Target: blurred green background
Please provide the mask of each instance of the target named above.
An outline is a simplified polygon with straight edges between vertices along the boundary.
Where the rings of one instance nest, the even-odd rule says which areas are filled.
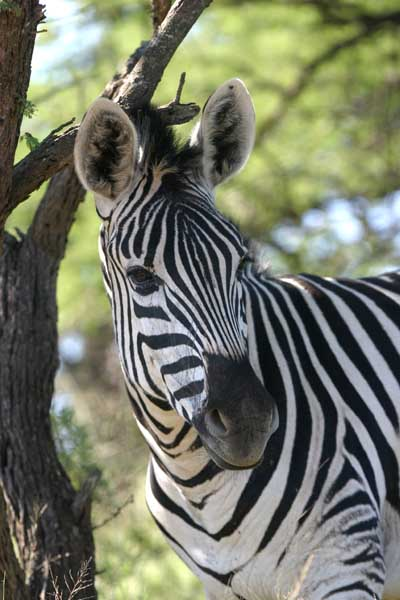
[[[161,105],[174,98],[181,71],[188,72],[182,100],[203,104],[211,92],[226,79],[237,76],[244,80],[254,99],[257,116],[257,138],[255,150],[244,171],[218,191],[218,206],[239,225],[245,234],[261,241],[266,259],[276,273],[307,271],[327,275],[364,275],[399,267],[400,247],[400,9],[396,0],[277,0],[266,1],[214,0],[178,51],[167,70],[154,100]],[[143,496],[147,451],[137,431],[124,392],[112,338],[111,320],[97,257],[97,232],[100,224],[89,196],[78,211],[59,278],[59,315],[61,364],[53,406],[53,423],[59,451],[75,485],[79,486],[94,465],[104,472],[94,502],[99,598],[121,600],[167,599],[192,600],[203,598],[199,584],[168,548],[147,513]],[[48,0],[46,30],[38,36],[29,95],[31,115],[24,120],[17,161],[29,151],[29,145],[44,138],[52,129],[75,116],[79,122],[84,111],[131,52],[151,34],[150,5],[145,0]],[[27,229],[43,188],[17,209],[8,222],[8,228]],[[187,136],[192,125],[181,127],[181,136]]]

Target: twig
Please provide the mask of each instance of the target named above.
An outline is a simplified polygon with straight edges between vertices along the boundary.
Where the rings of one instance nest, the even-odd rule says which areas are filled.
[[[131,495],[118,507],[107,517],[101,522],[98,524],[93,526],[92,529],[95,530],[101,528],[113,520],[120,515],[123,510],[130,504],[134,503],[134,499],[133,495]]]
[[[68,577],[64,574],[64,582],[65,586],[68,591],[68,595],[65,600],[73,600],[83,591],[92,587],[92,583],[90,572],[90,565],[92,561],[92,556],[87,560],[83,561],[75,579],[69,570]],[[52,585],[54,591],[49,594],[55,600],[64,600],[64,594],[60,588],[58,576],[55,576],[50,566],[49,569]],[[96,597],[91,596],[81,600],[89,600]]]
[[[71,119],[64,123],[63,123],[51,131],[44,139],[44,141],[49,139],[49,138],[53,137],[63,129],[68,126],[75,122],[75,117],[72,117]]]
[[[93,493],[101,477],[101,471],[97,468],[92,470],[92,471],[82,485],[74,500],[72,509],[75,517],[79,522],[81,519],[91,502]]]
[[[182,124],[191,121],[200,111],[200,107],[194,103],[181,104],[180,100],[185,82],[186,74],[184,71],[180,77],[177,91],[174,99],[169,104],[158,107],[158,111],[163,120],[167,124]]]
[[[181,95],[182,93],[186,78],[186,73],[184,72],[182,72],[179,82],[178,87],[175,98],[174,102],[177,104],[180,104]]]

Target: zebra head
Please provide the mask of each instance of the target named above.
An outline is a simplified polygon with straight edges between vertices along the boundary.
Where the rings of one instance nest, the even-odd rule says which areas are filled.
[[[247,332],[243,266],[247,251],[239,232],[215,207],[213,189],[246,163],[254,142],[254,111],[251,99],[243,83],[236,78],[222,85],[206,102],[200,122],[184,147],[177,144],[171,130],[163,124],[155,110],[149,107],[138,110],[130,117],[117,105],[106,99],[98,99],[90,108],[80,128],[75,149],[76,169],[84,186],[95,193],[97,211],[103,221],[100,238],[100,247],[105,283],[112,306],[115,333],[124,375],[140,422],[159,439],[163,427],[159,419],[174,411],[198,432],[202,443],[213,460],[222,468],[251,468],[261,460],[268,440],[277,425],[276,405],[256,375],[248,359]]]

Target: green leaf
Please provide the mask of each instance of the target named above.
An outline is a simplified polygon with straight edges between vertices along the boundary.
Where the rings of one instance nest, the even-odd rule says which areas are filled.
[[[32,118],[35,113],[37,112],[37,108],[35,104],[31,101],[27,99],[26,98],[24,105],[23,111],[23,115],[28,118]]]
[[[40,143],[39,139],[34,136],[28,132],[27,132],[21,136],[21,140],[25,141],[30,151],[34,150],[38,147]]]

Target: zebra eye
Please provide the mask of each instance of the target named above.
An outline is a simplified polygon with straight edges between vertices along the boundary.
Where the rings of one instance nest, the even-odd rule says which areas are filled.
[[[159,280],[155,274],[151,271],[143,267],[137,266],[128,269],[127,274],[132,284],[140,290],[147,290],[152,291],[158,287]]]

